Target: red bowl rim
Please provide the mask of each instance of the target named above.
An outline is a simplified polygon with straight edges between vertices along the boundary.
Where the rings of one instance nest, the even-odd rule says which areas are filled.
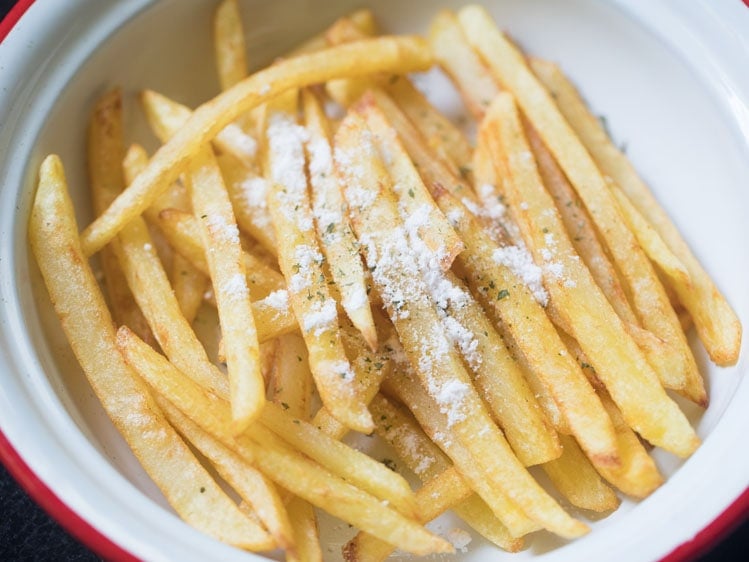
[[[0,430],[0,460],[23,489],[51,516],[63,527],[75,537],[105,559],[135,562],[137,558],[105,536],[66,504],[34,473]],[[749,515],[749,489],[746,489],[734,502],[690,540],[681,544],[664,557],[660,562],[682,562],[693,559],[704,553],[742,523]],[[0,43],[1,43],[35,0],[18,0],[0,23]],[[749,7],[749,0],[742,1]]]

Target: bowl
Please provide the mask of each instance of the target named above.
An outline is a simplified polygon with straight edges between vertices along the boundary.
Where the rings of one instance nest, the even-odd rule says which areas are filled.
[[[0,49],[0,422],[0,453],[5,464],[41,503],[87,544],[107,557],[153,560],[250,560],[259,558],[219,543],[181,523],[150,482],[96,400],[65,341],[28,248],[26,232],[39,163],[47,153],[58,152],[64,163],[82,227],[92,218],[85,197],[85,126],[95,98],[115,84],[124,88],[127,140],[152,140],[135,102],[138,91],[149,87],[194,107],[219,92],[213,68],[210,19],[216,2],[200,0],[132,0],[128,2],[69,1],[65,3],[21,2],[14,12],[21,20],[3,22]],[[749,188],[749,75],[744,71],[749,57],[749,10],[736,0],[664,1],[500,0],[484,2],[497,20],[529,52],[561,62],[595,111],[605,116],[615,139],[622,145],[669,212],[695,252],[745,323],[749,317],[749,253],[741,242],[749,239]],[[619,511],[592,524],[593,533],[572,543],[539,534],[522,553],[512,555],[498,552],[477,538],[456,559],[632,560],[681,559],[706,545],[749,508],[749,449],[743,446],[749,421],[749,386],[745,351],[734,368],[714,368],[694,336],[691,342],[709,387],[711,404],[705,412],[685,406],[704,444],[685,462],[658,450],[654,458],[669,480],[650,497],[638,503],[625,499]],[[361,3],[342,1],[280,0],[275,2],[242,1],[252,66],[262,65]],[[424,31],[437,6],[430,2],[378,1],[371,4],[384,31]],[[334,522],[324,523],[326,559],[338,559],[345,532]],[[445,531],[452,522],[437,521],[435,529]],[[446,0],[438,6],[456,8],[462,3]]]

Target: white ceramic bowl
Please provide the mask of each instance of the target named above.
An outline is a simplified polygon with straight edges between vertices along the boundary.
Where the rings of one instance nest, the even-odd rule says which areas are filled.
[[[62,155],[84,227],[90,219],[85,203],[84,127],[95,97],[115,84],[125,89],[129,139],[149,139],[133,99],[138,91],[148,86],[194,106],[218,92],[212,64],[210,21],[214,1],[180,0],[110,2],[70,0],[33,3],[0,45],[0,391],[0,452],[5,463],[45,506],[67,522],[75,533],[108,557],[134,557],[150,560],[248,560],[254,557],[218,543],[190,529],[173,514],[138,465],[98,405],[64,341],[27,248],[26,231],[37,166],[47,152]],[[616,140],[627,144],[629,155],[665,205],[744,322],[749,318],[749,253],[743,243],[749,239],[749,72],[749,10],[737,0],[654,1],[534,0],[499,0],[486,2],[499,22],[529,51],[561,62],[596,111],[606,115]],[[670,479],[649,499],[638,503],[625,501],[619,511],[594,525],[591,535],[569,544],[539,536],[519,555],[500,554],[476,539],[460,559],[650,560],[668,556],[675,560],[708,542],[749,506],[749,448],[745,447],[749,415],[749,384],[745,351],[736,367],[721,370],[710,366],[698,342],[692,342],[708,380],[712,403],[705,414],[688,409],[705,444],[685,463],[656,451],[657,462]],[[296,0],[271,1],[242,1],[253,63],[264,63],[360,2]],[[422,31],[437,6],[427,1],[382,0],[372,3],[385,30]],[[332,533],[326,558],[337,559],[341,537]],[[455,7],[460,3],[447,0],[436,4]]]

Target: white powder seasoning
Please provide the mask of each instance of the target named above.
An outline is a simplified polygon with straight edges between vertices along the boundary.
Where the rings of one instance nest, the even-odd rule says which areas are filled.
[[[513,246],[506,246],[495,250],[492,257],[495,263],[508,267],[529,289],[538,303],[545,307],[548,303],[548,294],[543,286],[543,271],[539,266],[535,264],[530,254],[524,245],[515,245]]]
[[[466,552],[468,546],[472,541],[471,535],[465,530],[458,528],[454,528],[447,532],[447,539],[457,551]]]

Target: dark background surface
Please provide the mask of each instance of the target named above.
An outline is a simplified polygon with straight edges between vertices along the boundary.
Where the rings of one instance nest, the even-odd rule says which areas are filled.
[[[8,562],[23,561],[77,561],[84,562],[100,560],[97,556],[73,538],[31,500],[9,475],[5,468],[0,465],[0,561]],[[749,560],[749,521],[746,521],[710,552],[698,559],[701,562],[736,561]],[[2,19],[15,2],[14,0],[0,0],[0,19]],[[668,525],[668,521],[663,521],[664,526]]]

